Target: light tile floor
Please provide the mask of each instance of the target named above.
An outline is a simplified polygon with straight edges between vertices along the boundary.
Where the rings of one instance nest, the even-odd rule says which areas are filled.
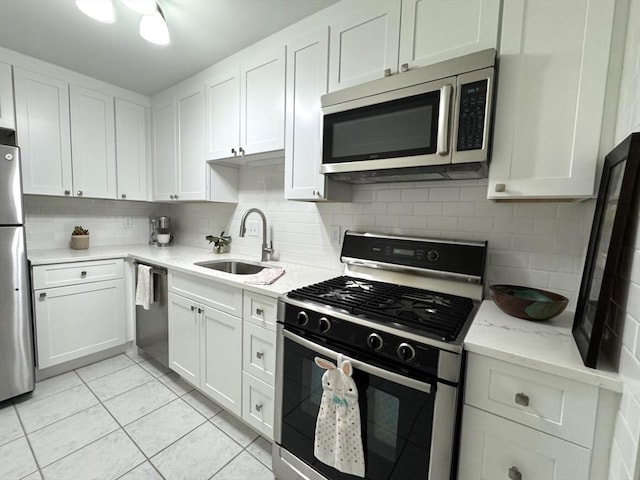
[[[112,480],[204,479],[221,480],[275,480],[271,471],[271,444],[248,427],[180,379],[177,375],[142,355],[123,354],[37,383],[34,393],[0,404],[0,480]]]

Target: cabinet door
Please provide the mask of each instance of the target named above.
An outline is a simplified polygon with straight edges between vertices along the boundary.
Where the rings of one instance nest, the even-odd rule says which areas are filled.
[[[240,76],[238,68],[231,68],[217,73],[207,82],[205,87],[206,95],[205,143],[206,151],[206,160],[213,160],[233,157],[239,155],[240,137]]]
[[[35,310],[38,368],[42,369],[123,344],[126,340],[125,333],[124,280],[115,280],[47,289],[35,291]]]
[[[500,0],[402,0],[402,14],[400,40],[399,63],[412,68],[431,64],[484,49],[497,47],[500,7]]]
[[[76,196],[82,196],[102,198],[115,198],[117,193],[116,182],[115,134],[114,96],[72,85],[70,85],[71,142],[73,165],[73,185]]]
[[[169,293],[168,298],[169,340],[169,367],[195,386],[199,386],[200,374],[200,331],[201,317],[197,311],[197,304],[181,296]]]
[[[200,388],[224,408],[237,415],[241,416],[242,364],[242,320],[237,317],[224,313],[206,306],[202,306],[203,311],[204,333],[202,337],[201,348],[203,352],[202,363],[203,371]]]
[[[174,103],[172,95],[170,98],[159,100],[152,106],[153,142],[153,200],[160,201],[172,200],[177,191],[177,182],[176,147],[174,109]]]
[[[386,68],[392,73],[397,73],[400,21],[400,0],[392,2],[378,0],[335,22],[331,23],[329,77],[329,92],[384,77]]]
[[[539,479],[550,480],[589,479],[590,450],[584,448],[465,405],[463,415],[459,471],[458,480],[503,479]]]
[[[327,92],[328,53],[329,35],[327,27],[288,45],[287,62],[287,96],[285,167],[285,198],[291,200],[317,200],[325,197],[325,176],[320,173],[322,149],[322,115],[320,97]]]
[[[66,82],[14,67],[17,141],[21,148],[23,179],[23,190],[25,194],[36,194],[62,196],[72,194],[72,177],[69,109],[69,90]]]
[[[489,198],[584,198],[593,196],[602,121],[615,2],[594,0],[569,0],[558,2],[534,0],[511,0],[504,3],[500,51],[500,76],[496,107],[492,157],[489,175]]]
[[[0,63],[0,127],[15,130],[15,120],[13,94],[13,83],[11,65],[3,63]]]
[[[148,133],[147,126],[148,108],[116,97],[115,104],[116,153],[117,167],[117,178],[118,198],[132,200],[147,200],[147,143]]]
[[[179,200],[206,200],[206,187],[208,178],[206,174],[206,166],[204,151],[204,132],[205,124],[204,109],[205,105],[204,86],[199,84],[176,94],[176,102],[178,169],[178,190],[177,195]]]
[[[284,138],[285,78],[285,48],[281,45],[274,48],[263,48],[253,49],[251,55],[243,64],[241,75],[241,145],[245,154],[252,154],[284,149]]]

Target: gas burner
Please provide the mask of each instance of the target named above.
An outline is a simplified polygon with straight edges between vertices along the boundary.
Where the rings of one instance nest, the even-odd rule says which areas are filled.
[[[371,290],[374,286],[370,283],[366,283],[361,281],[355,280],[348,280],[345,285],[345,288],[358,288],[367,291]]]

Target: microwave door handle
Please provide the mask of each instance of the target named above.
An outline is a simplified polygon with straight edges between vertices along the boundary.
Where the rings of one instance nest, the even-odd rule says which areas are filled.
[[[437,144],[437,154],[441,156],[449,155],[449,122],[452,92],[452,85],[446,84],[441,87],[440,93],[438,125]]]

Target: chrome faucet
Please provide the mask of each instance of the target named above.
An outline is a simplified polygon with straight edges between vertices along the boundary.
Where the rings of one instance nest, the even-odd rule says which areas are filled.
[[[244,213],[241,219],[239,236],[244,238],[246,230],[246,220],[248,216],[252,213],[257,213],[261,217],[262,223],[262,229],[263,237],[261,253],[261,261],[267,261],[270,254],[273,253],[273,246],[271,241],[269,245],[267,245],[267,225],[266,218],[264,214],[260,209],[256,208],[251,208]]]

